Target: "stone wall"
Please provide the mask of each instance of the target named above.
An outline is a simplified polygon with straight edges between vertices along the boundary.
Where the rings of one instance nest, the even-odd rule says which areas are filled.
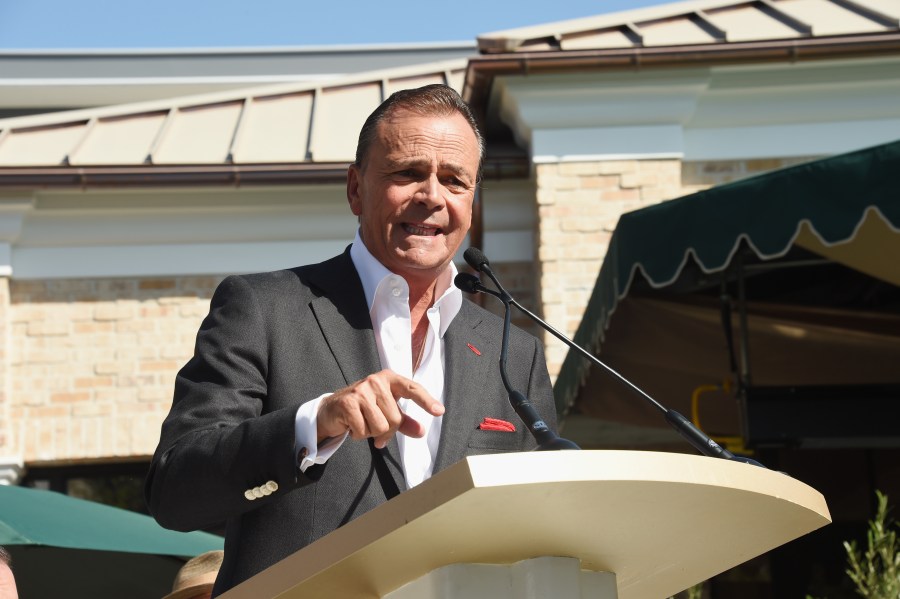
[[[536,165],[538,223],[537,242],[539,288],[541,292],[541,309],[545,318],[570,337],[576,330],[595,283],[613,231],[621,214],[654,203],[682,195],[680,160],[629,160],[621,161],[554,163]],[[549,371],[554,379],[567,352],[567,348],[551,336],[545,335]]]
[[[778,158],[743,160],[701,161],[685,161],[682,165],[682,184],[688,194],[692,190],[697,190],[728,183],[774,170],[811,161],[820,157],[793,157],[789,158]]]
[[[8,445],[28,463],[79,461],[142,457],[151,455],[159,438],[159,426],[170,405],[175,373],[191,355],[197,328],[208,310],[209,299],[219,279],[212,277],[180,277],[176,278],[22,281],[9,282],[9,302],[5,321],[9,340],[4,372],[7,380],[10,441]]]

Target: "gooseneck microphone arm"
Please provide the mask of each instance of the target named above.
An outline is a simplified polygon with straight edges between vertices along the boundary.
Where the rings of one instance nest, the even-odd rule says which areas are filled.
[[[498,298],[503,302],[505,309],[499,365],[502,383],[507,391],[510,403],[516,413],[534,437],[538,444],[537,450],[580,449],[576,444],[566,439],[561,438],[546,425],[525,395],[513,388],[507,373],[507,367],[509,343],[509,334],[511,326],[511,312],[510,305],[513,300],[509,294],[498,285],[499,293],[484,287],[477,278],[466,273],[460,273],[454,280],[455,285],[464,291],[471,293],[485,293]]]
[[[487,258],[478,248],[470,247],[464,254],[465,261],[474,269],[487,275],[501,293],[494,292],[483,286],[478,278],[472,275],[459,275],[457,281],[465,276],[470,277],[475,281],[462,284],[456,282],[457,286],[464,291],[486,293],[502,298],[507,307],[507,320],[509,316],[509,305],[513,305],[532,320],[581,355],[608,372],[647,401],[663,414],[664,418],[670,425],[675,430],[703,455],[765,467],[755,460],[742,456],[737,456],[721,446],[691,423],[688,419],[678,412],[664,406],[626,378],[557,330],[552,326],[522,306],[505,291],[494,274]]]

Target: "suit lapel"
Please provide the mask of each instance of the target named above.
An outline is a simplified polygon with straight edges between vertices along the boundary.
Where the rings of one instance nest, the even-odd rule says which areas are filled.
[[[497,368],[498,352],[492,351],[498,341],[483,338],[477,328],[482,319],[469,301],[464,301],[463,306],[445,334],[445,377],[444,402],[446,410],[442,424],[439,447],[435,462],[434,474],[465,456],[469,437],[480,421],[484,389],[482,383],[487,378],[491,368]],[[480,351],[480,356],[467,345],[472,345]]]
[[[323,293],[311,301],[310,305],[325,339],[343,375],[345,384],[349,384],[381,369],[380,360],[362,286],[347,252],[336,259],[323,263],[312,274],[310,279]]]
[[[320,329],[343,376],[345,384],[348,385],[382,369],[371,321],[361,282],[347,250],[344,254],[321,264],[310,274],[310,280],[322,293],[310,302],[310,307],[319,325]],[[405,478],[402,471],[398,444],[395,437],[382,452],[387,454],[384,458],[399,488],[406,488]]]

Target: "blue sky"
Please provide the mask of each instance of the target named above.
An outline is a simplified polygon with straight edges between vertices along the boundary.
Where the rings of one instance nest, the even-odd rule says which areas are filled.
[[[0,49],[228,47],[336,45],[411,42],[471,41],[480,33],[625,10],[662,3],[664,0],[454,0],[415,2],[390,0],[0,0]]]

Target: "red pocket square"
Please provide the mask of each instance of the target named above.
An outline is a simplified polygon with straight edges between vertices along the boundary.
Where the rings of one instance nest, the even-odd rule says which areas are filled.
[[[515,432],[516,428],[513,424],[507,421],[499,419],[485,417],[479,425],[478,428],[481,430],[501,431],[508,432]]]

